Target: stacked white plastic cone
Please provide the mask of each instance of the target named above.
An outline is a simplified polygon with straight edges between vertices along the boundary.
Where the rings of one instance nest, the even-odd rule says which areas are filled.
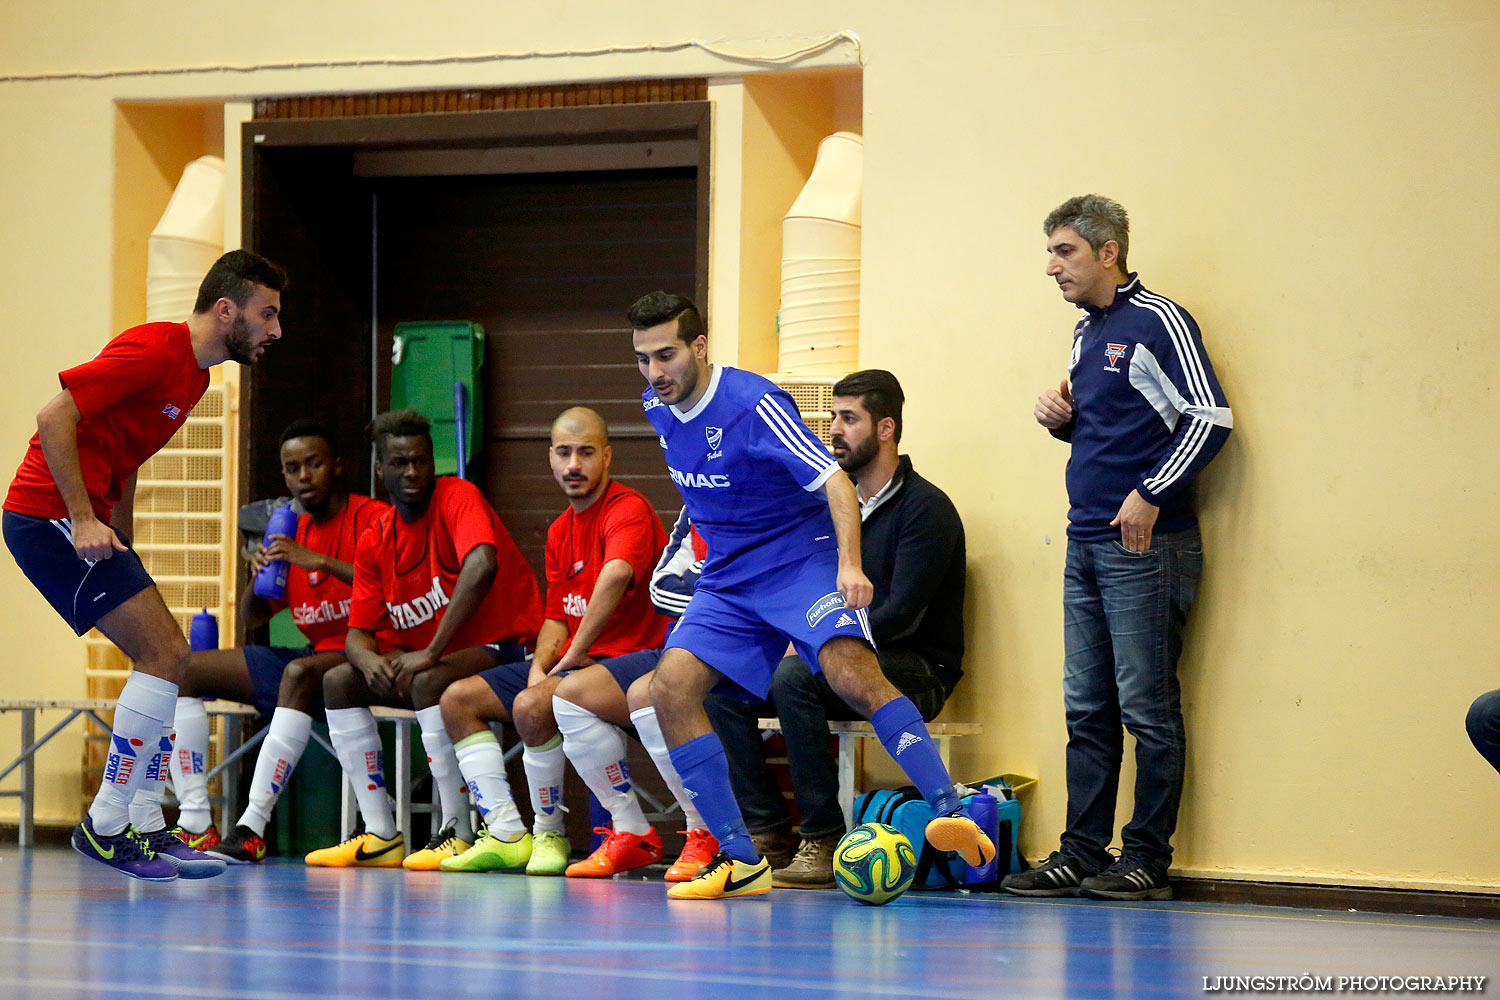
[[[781,296],[778,323],[779,341],[778,372],[789,376],[840,376],[857,368],[861,254],[862,136],[851,132],[837,132],[821,141],[811,177],[783,219],[783,254]]]
[[[224,162],[218,156],[204,156],[188,164],[161,218],[149,237],[148,246],[146,308],[148,322],[181,322],[190,315],[199,286],[209,269],[223,252],[223,218]]]

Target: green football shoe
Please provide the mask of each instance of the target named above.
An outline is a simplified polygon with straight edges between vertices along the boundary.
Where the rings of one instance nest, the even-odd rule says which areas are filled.
[[[482,830],[473,846],[454,856],[441,859],[438,866],[442,872],[468,872],[519,871],[524,869],[533,856],[533,839],[530,833],[524,833],[511,842],[499,839],[487,830]]]
[[[547,831],[537,835],[526,870],[526,874],[538,876],[562,876],[568,867],[571,850],[571,845],[567,838],[560,832]]]

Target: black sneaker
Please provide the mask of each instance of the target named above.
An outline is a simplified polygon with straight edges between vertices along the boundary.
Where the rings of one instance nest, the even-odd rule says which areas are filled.
[[[1078,859],[1054,851],[1046,861],[1028,871],[1007,875],[1001,882],[1002,889],[1015,895],[1045,897],[1070,897],[1079,895],[1080,884],[1095,874]]]
[[[1111,900],[1166,900],[1174,898],[1165,868],[1153,862],[1127,859],[1122,858],[1101,873],[1084,879],[1080,887],[1080,894],[1089,898]]]
[[[230,835],[222,839],[219,844],[206,852],[233,864],[253,864],[262,862],[267,857],[267,846],[263,838],[245,825],[237,825]]]

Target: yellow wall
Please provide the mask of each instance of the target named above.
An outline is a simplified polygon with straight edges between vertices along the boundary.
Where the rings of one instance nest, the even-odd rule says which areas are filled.
[[[1032,855],[1051,850],[1063,818],[1059,584],[1063,552],[1065,451],[1032,423],[1031,399],[1062,373],[1074,314],[1044,277],[1040,218],[1066,196],[1094,189],[1122,200],[1136,221],[1131,260],[1147,284],[1181,301],[1198,319],[1236,413],[1237,431],[1203,483],[1209,568],[1182,671],[1192,751],[1177,854],[1180,872],[1380,884],[1500,888],[1500,780],[1468,746],[1461,724],[1470,699],[1500,683],[1490,609],[1496,605],[1496,471],[1486,433],[1500,415],[1489,372],[1500,341],[1490,317],[1489,245],[1500,216],[1493,166],[1500,154],[1491,112],[1500,97],[1500,14],[1483,0],[1403,6],[1368,0],[1345,3],[1004,3],[863,4],[783,0],[747,5],[571,3],[565,19],[547,5],[371,3],[352,20],[330,7],[271,0],[239,37],[185,0],[103,17],[81,0],[18,10],[0,41],[0,76],[117,68],[429,57],[713,39],[773,54],[830,31],[857,30],[863,45],[864,251],[861,363],[895,369],[908,388],[907,443],[921,470],[950,491],[969,527],[971,671],[948,716],[984,721],[988,733],[958,760],[960,775],[1007,769],[1038,775],[1023,842]],[[15,457],[58,368],[91,352],[111,328],[114,101],[699,74],[736,76],[753,68],[696,50],[515,60],[0,82],[1,266],[15,379],[0,406],[0,435]],[[0,561],[5,693],[74,693],[81,652],[7,562]]]

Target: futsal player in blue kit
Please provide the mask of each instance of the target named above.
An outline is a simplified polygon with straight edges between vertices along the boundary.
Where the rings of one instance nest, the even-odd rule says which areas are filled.
[[[707,330],[693,302],[680,296],[653,291],[628,310],[637,364],[649,385],[642,404],[664,450],[668,469],[709,552],[696,592],[670,635],[650,691],[675,767],[710,831],[720,843],[720,852],[694,879],[668,888],[671,899],[713,899],[765,894],[771,890],[771,866],[757,854],[732,793],[724,750],[701,704],[713,688],[761,701],[789,640],[806,663],[823,672],[835,692],[870,721],[882,743],[936,812],[925,836],[938,850],[959,852],[970,864],[981,865],[995,855],[992,842],[966,814],[918,709],[881,674],[866,614],[874,590],[861,569],[858,502],[853,485],[818,438],[806,427],[791,396],[762,376],[707,361]]]

